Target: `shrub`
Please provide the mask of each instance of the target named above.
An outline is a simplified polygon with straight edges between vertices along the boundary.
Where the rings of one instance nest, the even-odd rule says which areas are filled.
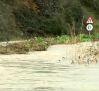
[[[67,24],[65,18],[64,20],[64,15],[57,13],[52,15],[54,16],[53,17],[46,19],[47,18],[43,19],[42,23],[40,27],[40,29],[45,31],[47,33],[51,33],[55,35],[61,35],[62,33],[67,34],[69,33],[67,32],[71,30],[70,29],[68,22]]]
[[[77,40],[78,39],[84,42],[85,41],[89,41],[93,39],[94,37],[95,39],[95,35],[89,35],[91,36],[84,34],[80,34],[77,36]]]
[[[78,34],[80,31],[82,26],[82,22],[85,11],[83,9],[81,5],[77,0],[72,0],[74,1],[68,1],[64,6],[65,12],[65,16],[66,22],[70,24],[71,28],[73,27],[73,20],[75,22],[75,26],[74,24],[76,34]]]

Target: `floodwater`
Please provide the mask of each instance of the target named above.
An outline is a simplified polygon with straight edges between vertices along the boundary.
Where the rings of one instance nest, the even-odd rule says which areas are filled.
[[[33,54],[21,55],[5,55],[4,57],[0,56],[0,91],[99,91],[99,65],[98,63],[86,65],[72,65],[67,62],[68,58],[64,55],[65,57],[65,59],[61,59],[64,53],[65,55],[64,51],[62,55],[60,53],[59,55],[53,52],[50,50],[51,51],[48,53],[44,52],[34,52]],[[61,55],[60,59],[59,56],[60,55]],[[57,50],[56,48],[54,51]],[[64,49],[63,46],[62,48]],[[44,60],[42,59],[45,58]],[[53,60],[50,59],[52,58]]]

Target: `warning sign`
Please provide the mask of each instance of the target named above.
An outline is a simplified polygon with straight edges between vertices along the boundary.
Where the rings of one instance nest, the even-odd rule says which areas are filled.
[[[94,24],[94,22],[91,16],[89,16],[86,22],[86,24]]]

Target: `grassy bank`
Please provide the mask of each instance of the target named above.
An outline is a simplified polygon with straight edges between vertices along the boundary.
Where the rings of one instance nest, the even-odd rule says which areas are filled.
[[[63,44],[72,44],[80,42],[94,41],[98,40],[99,33],[95,34],[92,34],[94,35],[89,36],[85,34],[81,34],[77,36],[72,36],[72,37],[65,35],[63,35],[55,37],[50,37],[46,38],[40,37],[35,37],[26,41],[18,43],[14,43],[12,44],[8,42],[10,41],[7,41],[6,46],[2,46],[1,44],[0,49],[0,54],[24,54],[30,51],[46,51],[47,49],[50,45]]]

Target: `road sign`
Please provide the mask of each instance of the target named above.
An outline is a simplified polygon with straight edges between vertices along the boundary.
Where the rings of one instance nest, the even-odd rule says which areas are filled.
[[[91,16],[89,16],[86,22],[86,24],[94,24],[94,22]]]
[[[92,31],[93,29],[93,25],[89,24],[86,26],[86,28],[88,31]]]

